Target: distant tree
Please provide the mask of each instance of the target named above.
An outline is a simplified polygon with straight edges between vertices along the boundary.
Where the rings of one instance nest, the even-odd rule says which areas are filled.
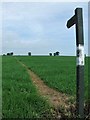
[[[84,54],[85,62],[86,65],[86,54]]]
[[[52,56],[52,53],[49,53],[50,56]]]
[[[84,55],[86,59],[86,54],[84,54]]]
[[[7,53],[8,57],[10,54],[11,53]]]
[[[10,55],[13,56],[13,52],[11,52]]]
[[[4,53],[3,56],[6,56]]]
[[[54,53],[54,56],[56,56],[56,53]]]
[[[28,52],[28,56],[31,56],[31,52]]]
[[[59,56],[59,52],[57,50],[56,55],[57,56]]]

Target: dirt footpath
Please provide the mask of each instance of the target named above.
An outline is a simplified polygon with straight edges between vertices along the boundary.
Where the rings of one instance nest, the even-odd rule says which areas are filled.
[[[22,66],[26,68],[27,71],[30,76],[30,77],[33,82],[33,83],[36,87],[40,95],[42,95],[44,98],[45,96],[45,98],[49,103],[50,105],[51,103],[51,107],[52,106],[56,109],[63,109],[64,107],[64,111],[65,111],[67,115],[67,110],[69,112],[71,108],[71,106],[73,107],[75,106],[71,105],[70,101],[70,99],[73,99],[73,97],[66,95],[55,90],[51,88],[50,88],[46,85],[45,84],[43,81],[44,80],[39,79],[41,78],[37,76],[34,72],[29,69],[28,68],[27,66],[20,61],[17,60]]]

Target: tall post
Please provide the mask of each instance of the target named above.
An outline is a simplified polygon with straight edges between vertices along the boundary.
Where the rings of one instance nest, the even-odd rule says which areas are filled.
[[[67,26],[69,28],[75,24],[76,26],[76,46],[77,52],[76,50],[77,56],[76,61],[77,59],[76,66],[76,87],[77,85],[76,92],[76,104],[77,112],[77,116],[81,118],[84,118],[84,44],[83,29],[83,21],[82,8],[76,8],[75,10],[75,14],[69,21],[68,19]]]
[[[75,10],[76,20],[76,38],[77,52],[77,66],[76,70],[77,74],[77,93],[76,91],[77,95],[77,104],[76,102],[77,106],[76,104],[77,108],[77,114],[81,116],[82,117],[84,117],[84,44],[83,29],[83,20],[82,13],[82,9],[78,8]]]

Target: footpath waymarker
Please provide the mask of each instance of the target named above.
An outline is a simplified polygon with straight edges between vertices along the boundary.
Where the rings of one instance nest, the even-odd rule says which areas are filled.
[[[76,28],[76,44],[77,52],[77,56],[76,61],[77,59],[76,66],[76,88],[77,86],[76,91],[76,100],[77,116],[80,118],[84,118],[84,43],[83,28],[83,13],[82,8],[76,8],[75,10],[75,14],[72,18],[67,21],[67,27],[69,28],[75,24]]]

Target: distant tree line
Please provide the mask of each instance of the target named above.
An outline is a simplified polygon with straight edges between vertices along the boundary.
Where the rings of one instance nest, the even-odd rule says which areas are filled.
[[[7,53],[7,55],[12,56],[13,56],[13,52],[9,53]]]
[[[49,56],[59,56],[60,53],[58,51],[54,53],[49,53]],[[3,54],[3,56],[7,56],[5,55],[9,56],[13,56],[13,52],[9,52],[11,53]],[[28,52],[28,56],[31,56],[31,52]]]
[[[3,54],[3,56],[7,56],[5,55],[9,56],[13,56],[13,52],[9,53],[5,54],[7,55]]]
[[[53,54],[53,56],[58,56],[59,56],[60,53],[58,51],[54,53],[52,53],[49,53],[49,56],[52,56],[52,55]]]
[[[60,52],[56,51],[58,52],[53,53],[49,53],[49,56],[59,56]],[[28,56],[31,56],[31,52],[28,52]]]

